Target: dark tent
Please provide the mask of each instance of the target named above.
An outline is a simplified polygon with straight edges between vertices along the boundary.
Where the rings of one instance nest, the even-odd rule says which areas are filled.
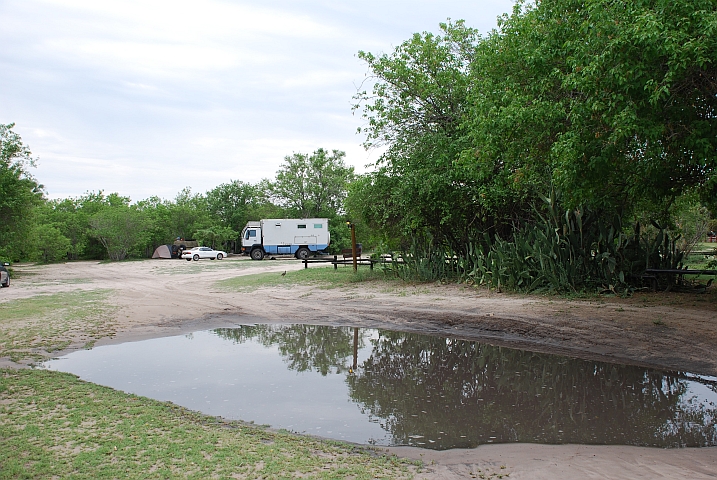
[[[159,245],[161,246],[157,247],[152,256],[152,258],[164,258],[171,259],[172,257],[171,249],[171,245]]]

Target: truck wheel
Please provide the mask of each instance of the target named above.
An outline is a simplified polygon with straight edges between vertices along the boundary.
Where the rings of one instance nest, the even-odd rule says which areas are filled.
[[[303,247],[302,247],[297,250],[296,254],[296,258],[301,259],[299,260],[304,260],[308,258],[310,254],[310,252],[307,248]]]
[[[251,251],[251,258],[254,260],[262,260],[264,256],[264,251],[260,248],[255,248],[255,249]]]
[[[217,260],[221,260],[223,259],[223,255],[220,253],[221,254],[217,254],[216,258]]]

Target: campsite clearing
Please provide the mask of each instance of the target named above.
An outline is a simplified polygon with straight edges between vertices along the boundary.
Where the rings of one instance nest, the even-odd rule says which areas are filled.
[[[17,368],[14,358],[24,364],[85,346],[98,337],[96,344],[115,343],[255,322],[308,322],[331,325],[374,326],[427,333],[436,332],[530,350],[717,376],[717,295],[714,285],[704,294],[639,294],[630,298],[592,297],[581,299],[509,295],[466,286],[430,284],[411,285],[382,279],[352,284],[350,268],[302,271],[303,265],[295,260],[252,262],[246,258],[231,257],[223,262],[191,263],[174,260],[152,260],[114,263],[82,262],[54,265],[16,265],[12,289],[0,289],[0,312],[25,310],[17,317],[0,323],[2,339],[1,365]],[[468,472],[504,461],[511,478],[572,478],[581,475],[634,479],[634,465],[650,465],[646,478],[711,478],[704,472],[717,471],[717,452],[714,448],[667,451],[633,447],[512,445],[508,448],[491,445],[468,451],[426,452],[401,451],[402,454],[435,460],[419,478],[461,478]],[[64,311],[29,309],[39,299],[63,298],[70,303]],[[45,318],[66,319],[25,333],[20,322],[39,326]],[[2,414],[2,425],[18,425],[18,418]],[[313,279],[305,284],[307,274]]]

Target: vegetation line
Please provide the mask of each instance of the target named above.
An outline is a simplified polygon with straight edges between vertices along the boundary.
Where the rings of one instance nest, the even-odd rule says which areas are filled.
[[[217,286],[225,290],[233,290],[245,292],[254,291],[259,288],[266,287],[289,286],[298,284],[307,285],[314,285],[321,289],[340,288],[359,283],[365,283],[384,282],[395,283],[396,277],[378,268],[371,270],[367,267],[361,268],[355,273],[350,265],[342,266],[335,270],[330,267],[312,265],[310,268],[293,271],[287,271],[285,275],[278,273],[265,273],[235,277],[217,282]]]

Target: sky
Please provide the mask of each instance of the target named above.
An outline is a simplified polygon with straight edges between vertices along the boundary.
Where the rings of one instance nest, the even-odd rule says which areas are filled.
[[[495,28],[497,16],[512,10],[513,0],[395,0],[351,2],[340,0],[208,0],[202,1],[168,0],[0,0],[0,124],[16,123],[14,128],[39,162],[31,172],[44,187],[49,198],[77,197],[89,191],[116,192],[137,201],[154,195],[171,200],[186,186],[198,194],[235,179],[251,183],[274,176],[285,157],[296,152],[309,153],[321,148],[346,151],[346,162],[360,173],[379,158],[380,151],[364,151],[357,129],[365,123],[359,112],[351,112],[352,98],[369,74],[365,63],[356,57],[359,50],[387,54],[416,32],[439,32],[438,23],[461,19],[484,34]]]

